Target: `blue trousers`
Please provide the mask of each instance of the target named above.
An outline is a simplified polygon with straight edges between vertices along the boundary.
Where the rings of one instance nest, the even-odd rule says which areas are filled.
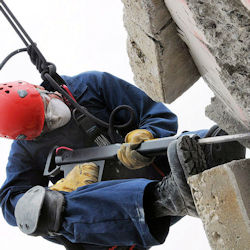
[[[145,186],[153,180],[143,179],[131,179],[129,180],[121,180],[105,181],[81,187],[70,193],[64,193],[66,201],[65,218],[60,233],[70,241],[74,243],[83,243],[92,245],[109,246],[115,245],[124,246],[131,246],[135,244],[138,246],[148,247],[160,244],[151,234],[145,220],[145,216],[143,206],[143,197]]]

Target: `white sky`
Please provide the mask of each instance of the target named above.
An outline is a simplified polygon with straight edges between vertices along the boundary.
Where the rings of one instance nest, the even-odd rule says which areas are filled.
[[[106,71],[133,83],[133,75],[130,68],[126,49],[126,39],[127,35],[122,23],[122,10],[123,6],[120,0],[52,0],[35,1],[29,0],[5,0],[8,5],[31,37],[36,43],[48,61],[55,63],[59,74],[72,75],[89,70]],[[209,104],[212,94],[210,90],[201,79],[181,97],[168,107],[179,116],[179,133],[184,130],[195,130],[209,127],[214,123],[204,116],[205,106]],[[164,245],[151,249],[186,250],[210,250],[200,219],[188,217],[183,219],[170,229],[170,233]],[[6,250],[19,248],[28,250],[53,249],[64,249],[41,238],[27,236],[20,232],[18,228],[12,227],[7,224],[0,213],[0,235],[1,249]],[[25,53],[21,53],[10,60],[0,73],[0,82],[23,80],[37,84],[41,82],[40,76]],[[25,47],[22,42],[0,12],[0,62],[9,54],[16,49]],[[5,167],[11,141],[0,138],[1,155],[0,172],[0,184],[5,180]]]

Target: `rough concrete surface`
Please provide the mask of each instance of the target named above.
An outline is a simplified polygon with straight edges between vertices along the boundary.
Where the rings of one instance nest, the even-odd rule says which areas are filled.
[[[248,133],[249,131],[246,127],[236,120],[226,111],[226,107],[225,106],[218,98],[215,97],[211,99],[211,104],[207,106],[205,112],[207,116],[212,118],[213,120],[217,122],[218,126],[229,133],[230,134],[244,133]],[[240,141],[244,146],[250,148],[250,139],[248,140]]]
[[[144,0],[138,1],[126,0],[122,0],[124,4],[124,24],[128,33],[128,51],[131,67],[134,74],[135,83],[147,93],[152,99],[169,103],[173,101],[189,88],[189,87],[199,79],[200,75],[193,61],[185,44],[178,35],[176,30],[176,26],[171,17],[165,5],[164,0]]]
[[[199,215],[202,220],[210,245],[212,249],[239,250],[246,250],[250,248],[250,190],[249,186],[250,174],[250,159],[245,159],[221,165],[189,178],[189,184],[191,188],[197,210]]]
[[[224,105],[224,109],[230,117],[233,117],[231,127],[237,126],[239,121],[245,129],[249,131],[250,127],[250,37],[250,23],[249,0],[178,0],[174,1],[170,0],[164,0],[174,20],[180,29],[179,31],[183,39],[187,44],[191,51],[191,53],[200,72],[204,79],[220,101]],[[224,125],[221,127],[226,127],[228,120],[224,121],[221,117],[214,117],[208,112],[208,116],[216,122]]]

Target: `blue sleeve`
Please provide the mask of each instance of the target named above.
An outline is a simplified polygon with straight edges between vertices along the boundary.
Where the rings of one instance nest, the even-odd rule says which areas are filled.
[[[34,165],[32,157],[26,150],[19,141],[14,141],[11,147],[8,162],[6,169],[6,179],[0,190],[0,203],[5,220],[11,225],[16,226],[16,222],[14,214],[14,210],[17,202],[27,190],[36,185],[47,186],[48,182],[46,178],[43,177],[43,173],[37,168]]]
[[[177,116],[169,110],[164,104],[154,101],[141,90],[131,84],[108,73],[94,71],[90,71],[78,75],[74,77],[64,77],[65,81],[68,83],[69,87],[76,99],[79,103],[86,106],[90,112],[93,111],[100,118],[107,120],[104,114],[105,112],[110,113],[115,108],[120,105],[129,105],[135,110],[136,118],[135,120],[136,128],[149,130],[153,134],[155,138],[165,137],[175,135],[177,131]],[[127,121],[128,117],[127,111],[120,111],[116,117],[117,123],[124,123]],[[95,112],[95,108],[99,109]],[[106,106],[106,109],[102,108]]]

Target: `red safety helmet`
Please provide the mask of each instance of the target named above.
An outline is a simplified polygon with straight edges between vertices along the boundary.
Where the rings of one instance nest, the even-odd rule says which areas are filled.
[[[22,81],[15,81],[17,82],[12,82],[0,84],[0,136],[3,137],[13,139],[23,139],[30,140],[35,138],[41,134],[44,124],[45,117],[43,100],[35,86],[26,82]]]

